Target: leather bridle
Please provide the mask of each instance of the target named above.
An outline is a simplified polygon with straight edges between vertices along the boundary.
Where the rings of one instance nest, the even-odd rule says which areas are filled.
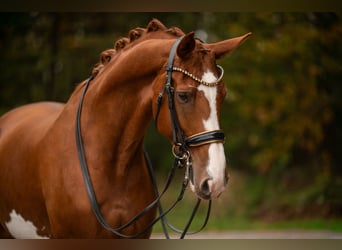
[[[220,130],[216,130],[206,131],[192,135],[188,137],[185,137],[184,132],[180,125],[177,114],[174,101],[174,88],[172,78],[172,72],[177,71],[183,73],[191,78],[196,81],[209,87],[213,87],[217,85],[221,80],[224,72],[221,66],[217,65],[221,72],[221,75],[216,82],[212,83],[207,83],[185,70],[178,67],[173,66],[175,56],[177,48],[179,44],[183,38],[183,37],[178,38],[170,50],[168,62],[166,66],[166,71],[167,75],[165,84],[162,90],[158,95],[156,112],[155,117],[155,123],[157,128],[158,117],[162,103],[163,97],[166,93],[168,97],[168,106],[170,114],[171,120],[173,140],[173,154],[177,157],[182,159],[191,158],[191,156],[189,148],[199,146],[206,144],[217,143],[223,143],[225,139],[224,131]],[[176,148],[178,150],[176,153]]]
[[[185,235],[200,232],[206,225],[210,216],[211,204],[210,199],[205,220],[201,228],[195,232],[187,232],[197,211],[201,201],[199,197],[186,226],[184,230],[180,230],[171,225],[167,220],[166,216],[182,199],[191,177],[192,167],[191,157],[189,147],[193,147],[216,142],[224,142],[224,133],[220,130],[206,131],[186,138],[182,129],[179,123],[174,103],[174,88],[172,82],[172,71],[180,71],[179,68],[173,67],[173,63],[177,47],[183,37],[179,37],[173,45],[171,49],[166,69],[167,73],[167,79],[163,89],[158,98],[157,105],[157,110],[155,118],[157,121],[163,95],[167,92],[169,109],[171,117],[173,133],[173,138],[174,144],[172,152],[175,156],[175,160],[173,165],[169,172],[165,186],[161,193],[159,194],[151,162],[146,151],[144,151],[144,154],[148,169],[154,189],[155,194],[157,198],[153,201],[140,212],[125,224],[117,228],[113,228],[107,223],[100,210],[92,183],[90,177],[85,154],[84,149],[81,131],[81,125],[80,121],[84,97],[90,84],[94,77],[90,77],[86,83],[82,92],[76,115],[76,120],[75,129],[77,150],[83,177],[86,189],[91,205],[93,211],[97,219],[102,226],[116,235],[123,238],[136,238],[146,233],[156,222],[161,221],[166,239],[169,237],[165,224],[167,224],[176,232],[181,234],[181,240]],[[183,184],[176,201],[168,208],[164,210],[161,205],[161,199],[168,189],[177,168],[182,168],[185,167],[185,174]],[[132,235],[127,235],[121,232],[130,226],[143,216],[157,205],[159,210],[159,215],[139,233]],[[223,76],[223,69],[221,70]]]

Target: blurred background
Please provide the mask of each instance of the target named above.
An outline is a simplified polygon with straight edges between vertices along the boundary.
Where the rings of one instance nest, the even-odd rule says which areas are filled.
[[[112,47],[117,39],[126,35],[131,28],[145,27],[152,18],[157,18],[168,27],[177,26],[185,32],[196,31],[206,42],[214,42],[252,32],[252,36],[230,56],[217,62],[225,68],[224,80],[229,90],[222,112],[222,125],[227,137],[225,147],[231,179],[227,189],[220,199],[213,202],[212,215],[206,230],[289,228],[300,229],[318,229],[342,231],[342,169],[339,163],[342,159],[342,38],[342,13],[128,13],[0,13],[0,115],[17,106],[37,101],[48,100],[66,102],[77,84],[90,76],[92,68],[98,61],[100,52]],[[151,123],[146,140],[146,145],[162,188],[172,161],[170,146],[166,139],[157,134]],[[188,217],[194,200],[192,194],[187,194],[184,203],[169,218],[178,226],[182,227]],[[164,202],[165,206],[175,199],[183,176],[179,175],[174,188]],[[201,225],[205,212],[204,206],[194,227]]]

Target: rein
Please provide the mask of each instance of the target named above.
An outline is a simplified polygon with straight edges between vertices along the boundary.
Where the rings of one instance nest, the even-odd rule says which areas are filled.
[[[168,104],[171,117],[173,132],[173,137],[174,145],[172,151],[175,157],[174,163],[168,174],[168,177],[164,188],[160,194],[157,187],[152,165],[145,150],[144,155],[145,159],[153,186],[155,194],[157,198],[153,201],[135,216],[125,224],[117,228],[113,228],[107,223],[100,210],[96,197],[89,173],[83,143],[81,131],[81,124],[80,120],[84,98],[90,84],[94,77],[90,77],[86,83],[82,92],[76,115],[76,122],[75,126],[76,142],[79,160],[86,189],[91,205],[93,211],[97,219],[102,226],[116,235],[123,238],[136,238],[147,232],[154,224],[160,220],[162,224],[164,232],[166,238],[170,238],[164,224],[168,224],[172,230],[181,234],[180,238],[183,239],[188,234],[193,234],[202,230],[206,225],[210,216],[211,204],[211,199],[209,202],[207,213],[204,223],[198,231],[194,232],[187,232],[190,226],[202,199],[199,198],[193,210],[189,220],[183,231],[176,228],[169,223],[166,216],[182,199],[192,174],[192,165],[189,147],[198,146],[215,142],[224,142],[224,134],[221,130],[207,131],[185,138],[184,133],[179,123],[174,104],[174,89],[172,85],[172,74],[173,70],[178,71],[173,65],[174,58],[177,47],[183,37],[179,37],[173,45],[171,49],[166,70],[167,72],[167,79],[164,88],[158,97],[157,110],[155,121],[157,121],[158,116],[162,99],[165,92],[168,94]],[[176,201],[168,208],[164,210],[161,205],[161,199],[168,189],[177,168],[185,168],[185,173],[183,183]],[[157,205],[160,214],[140,232],[134,235],[127,235],[121,232],[130,226],[149,211]],[[182,72],[197,81],[195,77]],[[224,70],[219,66],[222,75]],[[222,78],[221,76],[216,83]]]

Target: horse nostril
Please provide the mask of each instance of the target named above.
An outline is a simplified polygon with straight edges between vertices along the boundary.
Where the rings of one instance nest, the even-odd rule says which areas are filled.
[[[201,191],[203,195],[208,196],[210,196],[211,192],[209,182],[210,179],[209,178],[205,180],[204,180],[201,185],[200,188]]]

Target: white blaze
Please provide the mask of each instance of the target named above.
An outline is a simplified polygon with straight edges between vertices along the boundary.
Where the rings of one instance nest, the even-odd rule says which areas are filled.
[[[226,161],[224,152],[224,148],[222,143],[213,143],[209,145],[208,153],[209,157],[207,168],[208,175],[213,179],[209,183],[214,196],[222,192],[224,188],[224,174],[226,165]],[[203,121],[204,126],[206,130],[216,130],[220,129],[219,124],[216,103],[217,91],[217,87],[211,87],[203,85],[198,86],[198,90],[203,91],[205,96],[208,101],[210,109],[210,113],[208,119]],[[203,74],[202,79],[207,82],[215,82],[217,79],[212,72],[208,71]]]
[[[18,215],[14,209],[10,214],[10,221],[5,223],[8,230],[12,236],[18,239],[48,239],[48,237],[41,236],[37,234],[37,229],[31,221],[26,221],[19,213]]]

